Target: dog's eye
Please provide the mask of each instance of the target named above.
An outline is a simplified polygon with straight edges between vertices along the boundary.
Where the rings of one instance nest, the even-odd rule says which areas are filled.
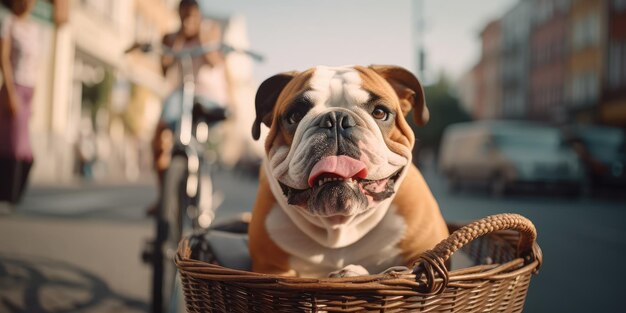
[[[389,118],[389,115],[390,113],[388,109],[382,106],[377,106],[371,113],[374,118],[377,119],[385,121]]]
[[[292,125],[297,123],[301,121],[303,117],[303,115],[302,113],[298,111],[294,111],[288,115],[287,120],[288,124]]]

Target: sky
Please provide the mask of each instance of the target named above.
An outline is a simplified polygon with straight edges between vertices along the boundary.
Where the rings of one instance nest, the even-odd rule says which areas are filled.
[[[279,72],[294,70],[303,70],[316,65],[327,65],[334,66],[352,64],[390,64],[402,66],[415,73],[417,69],[414,28],[416,24],[415,11],[421,11],[424,20],[423,41],[426,53],[427,75],[421,79],[430,80],[443,70],[453,78],[457,78],[471,67],[480,55],[479,31],[490,20],[503,14],[517,0],[424,0],[420,10],[415,1],[405,0],[261,0],[202,0],[203,10],[211,15],[224,16],[238,14],[245,15],[252,49],[264,55],[266,59],[255,68],[255,77],[260,81]]]

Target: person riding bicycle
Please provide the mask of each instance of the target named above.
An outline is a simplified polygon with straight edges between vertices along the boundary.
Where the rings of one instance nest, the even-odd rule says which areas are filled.
[[[177,123],[182,112],[182,84],[183,78],[177,59],[172,55],[162,55],[161,60],[162,69],[167,81],[175,88],[164,101],[161,115],[152,142],[154,167],[156,171],[159,183],[159,196],[165,172],[169,166],[172,147],[175,141],[173,133],[177,127]],[[224,56],[221,51],[217,50],[191,58],[195,83],[195,102],[205,108],[209,109],[216,106],[225,107],[229,101]],[[174,51],[186,48],[204,45],[218,44],[222,41],[219,22],[203,18],[198,2],[194,0],[181,0],[179,6],[179,13],[181,25],[178,31],[165,35],[162,40],[162,44],[169,47]],[[153,215],[156,211],[158,203],[148,208],[147,215]]]

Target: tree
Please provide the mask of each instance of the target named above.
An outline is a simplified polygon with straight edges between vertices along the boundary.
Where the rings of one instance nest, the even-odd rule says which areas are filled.
[[[420,151],[424,149],[431,149],[437,157],[441,141],[442,136],[446,127],[455,123],[470,121],[471,119],[470,115],[461,107],[459,99],[454,95],[452,85],[447,77],[442,73],[437,82],[424,88],[426,100],[426,104],[430,113],[430,120],[425,126],[421,127],[417,126],[411,118],[409,122],[416,135],[416,151]],[[413,155],[417,157],[418,152]]]

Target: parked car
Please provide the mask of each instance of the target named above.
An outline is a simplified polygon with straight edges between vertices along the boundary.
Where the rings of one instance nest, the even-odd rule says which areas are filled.
[[[577,156],[566,144],[560,131],[556,128],[527,122],[506,121],[472,122],[451,125],[445,130],[439,157],[439,169],[447,178],[451,188],[455,189],[465,183],[478,182],[487,184],[493,195],[501,195],[511,187],[522,185],[539,186],[560,186],[569,187],[577,191],[581,189],[583,184],[584,172]]]
[[[594,126],[578,126],[571,128],[568,132],[572,138],[569,141],[571,146],[578,155],[585,167],[586,173],[592,188],[613,187],[626,186],[626,135],[623,129],[618,128]]]

